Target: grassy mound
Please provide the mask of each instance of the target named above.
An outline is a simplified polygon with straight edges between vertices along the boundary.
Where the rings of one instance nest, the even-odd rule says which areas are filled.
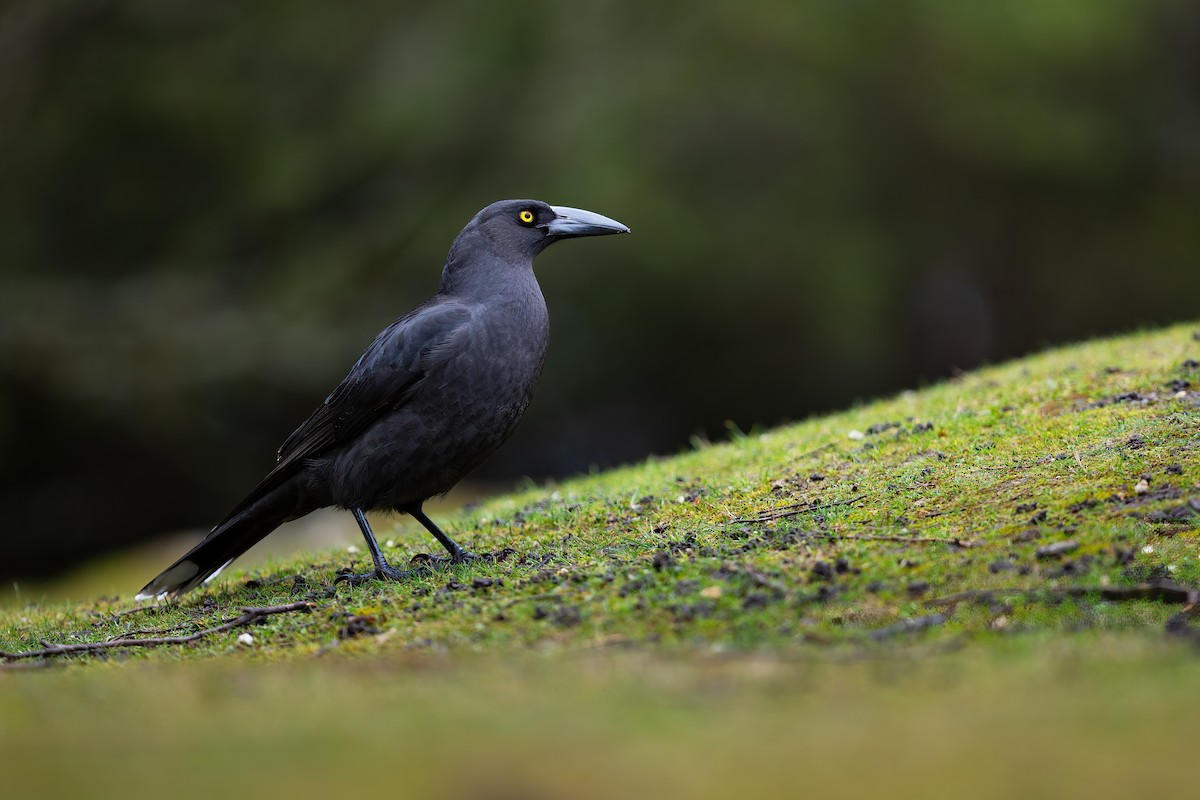
[[[367,567],[363,554],[326,552],[231,577],[178,603],[138,608],[130,601],[28,606],[0,611],[0,650],[10,653],[133,639],[122,646],[5,662],[0,719],[62,720],[26,731],[21,748],[94,743],[114,720],[160,734],[153,776],[198,750],[231,770],[238,763],[217,739],[263,745],[257,733],[231,729],[243,689],[256,713],[269,715],[267,755],[312,748],[324,760],[353,752],[387,757],[352,733],[346,714],[374,737],[392,730],[420,740],[416,785],[447,786],[436,766],[457,734],[496,761],[448,789],[474,797],[506,773],[503,765],[546,766],[530,752],[554,753],[554,769],[535,771],[557,795],[615,794],[630,781],[678,781],[701,794],[788,784],[788,753],[804,751],[809,790],[841,785],[928,796],[1012,796],[999,771],[982,768],[1006,747],[1019,747],[1032,771],[1009,778],[1063,797],[1070,789],[1174,787],[1169,746],[1123,771],[1113,765],[1054,783],[1052,767],[1185,732],[1194,684],[1192,618],[1200,576],[1200,343],[1192,325],[1058,350],[833,415],[601,475],[496,499],[444,521],[457,539],[498,558],[427,573],[406,583],[333,584],[339,569]],[[397,564],[429,545],[417,527],[405,523],[390,534],[389,557]],[[912,785],[853,772],[852,746],[889,752],[881,766]],[[147,687],[129,684],[130,662],[204,662],[187,670],[151,667]],[[15,668],[52,661],[90,666],[19,682]],[[621,769],[597,769],[591,758],[617,740],[644,744],[611,751]],[[1041,758],[1034,730],[1078,743]],[[303,785],[336,788],[333,767]],[[244,664],[289,661],[287,667],[246,672]],[[896,743],[909,720],[920,744]],[[561,738],[580,720],[578,747]],[[151,647],[140,642],[173,637],[191,640]],[[204,722],[176,730],[178,715]],[[983,778],[1004,791],[981,791]]]

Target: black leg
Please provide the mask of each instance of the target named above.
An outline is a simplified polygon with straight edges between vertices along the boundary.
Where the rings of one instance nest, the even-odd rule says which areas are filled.
[[[438,527],[422,510],[421,505],[406,509],[408,513],[424,526],[443,546],[450,553],[450,562],[459,563],[477,558],[474,554],[470,553],[455,542]]]
[[[352,585],[358,585],[374,578],[393,580],[403,580],[416,573],[411,570],[398,570],[388,564],[380,549],[363,511],[356,508],[351,510],[363,535],[374,563],[375,568],[373,572],[358,574],[347,572],[341,574],[335,579],[335,583],[344,581]]]
[[[359,526],[367,545],[374,564],[377,570],[382,570],[389,567],[380,549],[363,511],[357,508],[352,510],[352,513]]]

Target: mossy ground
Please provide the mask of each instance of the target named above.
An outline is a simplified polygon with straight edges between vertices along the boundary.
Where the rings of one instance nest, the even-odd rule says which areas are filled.
[[[1138,753],[1158,771],[1100,762],[1085,782],[1060,786],[1130,787],[1116,777],[1157,775],[1168,794],[1181,774],[1160,758],[1162,734],[1199,723],[1193,634],[1187,620],[1168,627],[1182,606],[1155,600],[1068,596],[1069,586],[1094,589],[1167,581],[1200,585],[1200,345],[1196,324],[1063,349],[964,376],[930,388],[670,458],[496,499],[443,520],[447,529],[475,550],[506,557],[433,572],[403,583],[369,583],[355,588],[332,583],[340,568],[366,569],[364,556],[330,551],[232,576],[181,602],[129,614],[131,600],[0,610],[0,649],[191,632],[236,616],[239,607],[311,601],[310,611],[272,617],[183,647],[131,648],[73,657],[66,672],[0,672],[0,719],[19,720],[36,732],[25,738],[7,729],[0,745],[17,754],[32,743],[108,736],[99,710],[185,749],[222,750],[212,742],[230,727],[232,741],[310,747],[316,760],[359,741],[342,713],[428,766],[445,759],[457,734],[470,744],[455,791],[474,793],[501,769],[490,762],[545,748],[579,795],[671,775],[719,795],[718,786],[766,787],[807,769],[814,789],[842,781],[913,796],[1013,796],[1038,770],[988,769],[988,750],[1046,769],[1044,789],[1058,785],[1050,774],[1055,758],[1078,767],[1089,752],[1041,736],[1052,730],[1091,746],[1095,754]],[[386,551],[395,564],[429,547],[426,537],[408,522],[381,536],[395,541]],[[648,749],[621,747],[620,768],[596,770],[602,742],[643,742]],[[264,739],[239,728],[239,705],[263,725]],[[1001,591],[948,606],[937,601],[961,591]],[[662,770],[629,766],[660,747]],[[736,784],[738,760],[755,767],[756,782]],[[870,768],[840,749],[876,748]],[[415,770],[415,784],[443,785],[440,772]],[[994,783],[992,792],[962,793],[982,775]],[[333,785],[329,769],[298,788]],[[268,671],[242,668],[248,664],[286,661]],[[374,763],[347,765],[346,781]],[[1101,737],[1088,725],[1120,723]],[[895,742],[911,721],[913,742]],[[915,781],[894,783],[879,768]]]

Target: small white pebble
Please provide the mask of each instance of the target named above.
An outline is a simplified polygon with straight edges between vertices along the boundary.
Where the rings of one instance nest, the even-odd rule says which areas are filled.
[[[254,644],[254,638],[249,632],[240,634],[237,639],[237,644],[245,646],[249,646]]]
[[[396,545],[395,541],[391,539],[389,539],[385,541],[385,546],[389,548],[394,548]]]
[[[1139,495],[1146,494],[1149,490],[1150,486],[1147,480],[1141,478],[1134,488],[1135,493]]]
[[[1185,390],[1181,390],[1174,395],[1174,399],[1184,399],[1189,395]]]
[[[351,545],[346,548],[347,553],[353,554],[357,554],[359,552],[359,548],[355,545]]]
[[[861,440],[865,438],[865,434],[858,430],[852,430],[847,434],[850,439],[855,440]]]
[[[682,495],[677,497],[677,503],[682,504],[686,503],[688,499],[684,496]]]
[[[1150,554],[1154,552],[1154,547],[1150,545],[1147,545],[1142,548],[1142,553],[1146,554]]]

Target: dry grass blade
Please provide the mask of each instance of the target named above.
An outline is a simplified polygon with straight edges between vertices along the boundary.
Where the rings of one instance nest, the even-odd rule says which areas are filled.
[[[848,506],[864,500],[868,495],[862,494],[846,500],[811,505],[807,504],[794,504],[774,509],[765,510],[748,517],[735,518],[730,522],[735,524],[750,523],[754,524],[768,522],[809,512],[841,506]]]

